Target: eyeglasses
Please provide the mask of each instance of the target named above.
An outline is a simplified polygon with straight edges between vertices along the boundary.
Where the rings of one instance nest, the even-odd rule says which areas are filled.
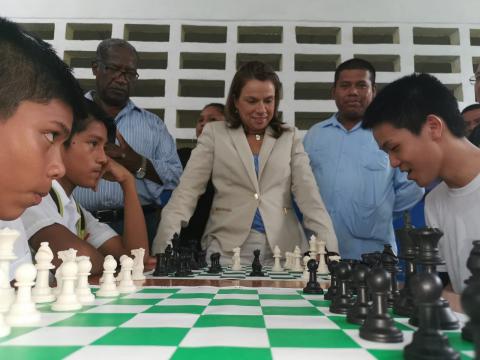
[[[478,74],[471,76],[469,79],[469,81],[471,85],[475,85],[478,82],[480,82],[480,74]]]
[[[120,67],[112,64],[100,63],[102,64],[105,71],[106,72],[113,77],[117,77],[121,75],[125,76],[125,78],[129,81],[133,81],[139,78],[139,75],[136,70],[132,69],[123,69]]]

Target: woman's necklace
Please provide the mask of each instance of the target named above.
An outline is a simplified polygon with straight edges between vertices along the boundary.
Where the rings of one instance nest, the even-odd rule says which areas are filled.
[[[255,134],[255,140],[260,141],[262,140],[262,135],[258,134]]]

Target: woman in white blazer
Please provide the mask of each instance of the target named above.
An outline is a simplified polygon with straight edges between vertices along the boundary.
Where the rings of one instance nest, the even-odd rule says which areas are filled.
[[[338,246],[332,223],[321,198],[306,154],[296,129],[285,124],[277,117],[281,88],[281,84],[277,75],[269,66],[260,62],[249,62],[242,66],[234,76],[226,103],[226,122],[214,122],[206,125],[191,156],[178,185],[162,212],[161,220],[152,248],[154,254],[163,252],[173,235],[180,232],[181,227],[187,224],[195,209],[198,198],[204,192],[209,179],[213,182],[215,193],[209,219],[202,240],[202,247],[207,250],[207,257],[214,252],[221,252],[222,264],[229,264],[235,247],[241,247],[241,263],[251,263],[253,249],[260,249],[264,263],[271,263],[273,250],[276,244],[283,251],[292,251],[296,245],[305,250],[308,245],[302,228],[293,208],[293,195],[303,215],[304,226],[326,241],[328,250],[338,252]]]

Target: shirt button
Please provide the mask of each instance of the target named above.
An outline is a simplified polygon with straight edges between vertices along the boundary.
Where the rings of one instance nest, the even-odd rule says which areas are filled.
[[[255,192],[254,197],[257,201],[259,198],[259,197],[258,193],[256,193]]]

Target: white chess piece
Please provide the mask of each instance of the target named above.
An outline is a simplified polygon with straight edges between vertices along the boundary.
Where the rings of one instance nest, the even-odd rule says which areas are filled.
[[[302,277],[303,280],[308,281],[309,281],[309,271],[307,265],[308,261],[311,259],[310,256],[306,255],[308,256],[304,256],[303,261],[304,269]]]
[[[291,266],[291,252],[287,252],[289,251],[285,252],[285,258],[284,269],[286,270],[290,270]]]
[[[2,313],[0,313],[0,338],[4,337],[10,334],[11,330],[10,326],[5,322],[4,317]]]
[[[281,256],[281,251],[277,244],[276,246],[275,244],[274,251],[274,255],[273,253],[274,261],[274,265],[272,268],[272,272],[281,272],[284,270],[281,266],[280,262]]]
[[[17,258],[14,253],[14,243],[21,234],[15,229],[4,228],[0,230],[0,304],[0,313],[4,313],[7,312],[15,297],[15,290],[11,287],[9,279],[10,267],[10,263]]]
[[[313,233],[310,237],[309,244],[310,248],[309,249],[310,253],[310,257],[313,259],[315,259],[317,258],[318,250],[317,244],[316,237]]]
[[[326,249],[326,242],[322,240],[321,240],[317,242],[319,257],[319,265],[317,270],[317,274],[329,274],[328,266],[327,265],[325,259],[325,255],[327,254]]]
[[[57,286],[56,287],[53,291],[55,295],[57,295],[61,292],[62,282],[62,267],[64,263],[71,261],[75,261],[76,257],[77,250],[73,249],[74,248],[70,248],[67,250],[59,251],[58,250],[57,255],[60,260],[62,260],[62,264],[57,268],[55,274],[56,282]]]
[[[131,254],[134,256],[134,260],[132,276],[132,280],[145,280],[146,278],[144,274],[143,275],[144,267],[144,263],[145,249],[141,248],[137,249],[135,249],[131,250]]]
[[[40,320],[40,313],[36,308],[31,296],[31,289],[34,284],[34,282],[37,271],[34,265],[26,262],[18,267],[15,273],[15,285],[17,288],[17,294],[13,304],[12,304],[8,313],[5,318],[6,322],[11,326],[17,326],[36,325]]]
[[[232,264],[232,268],[230,268],[234,271],[238,271],[242,270],[242,268],[240,258],[240,247],[237,247],[233,249]]]
[[[121,266],[120,270],[115,278],[115,279],[117,282],[121,281],[123,277],[123,273],[124,269],[122,265],[121,265],[123,261],[126,257],[129,257],[126,255],[121,255],[119,259],[120,265]],[[103,279],[102,280],[103,282]]]
[[[122,274],[120,282],[118,286],[118,291],[122,294],[135,292],[137,290],[134,284],[132,279],[133,259],[127,256],[126,256],[121,259],[121,272]]]
[[[55,267],[51,262],[53,259],[53,253],[48,244],[48,242],[42,242],[40,247],[35,255],[37,274],[36,282],[34,287],[32,290],[32,298],[35,303],[43,303],[52,302],[55,300],[55,296],[52,291],[49,285],[49,271]]]
[[[57,311],[72,311],[80,309],[82,306],[78,300],[77,296],[75,292],[75,282],[77,278],[78,272],[78,266],[76,261],[67,261],[62,264],[61,274],[60,272],[62,287],[61,285],[60,293],[57,297],[57,299],[52,305],[52,310]]]
[[[102,276],[103,280],[98,291],[97,291],[96,295],[100,297],[115,297],[119,295],[115,282],[114,275],[117,264],[116,260],[111,255],[107,255],[104,260],[104,264],[103,265],[104,271]]]
[[[294,252],[293,257],[294,255],[294,264],[292,270],[292,272],[303,272],[303,267],[302,267],[300,262],[301,258],[301,252],[299,247],[297,246],[296,245]]]
[[[76,258],[78,269],[77,286],[75,291],[77,296],[78,301],[83,305],[93,304],[95,297],[92,293],[88,281],[88,277],[90,273],[92,266],[90,259],[90,257],[86,256],[80,256]]]

